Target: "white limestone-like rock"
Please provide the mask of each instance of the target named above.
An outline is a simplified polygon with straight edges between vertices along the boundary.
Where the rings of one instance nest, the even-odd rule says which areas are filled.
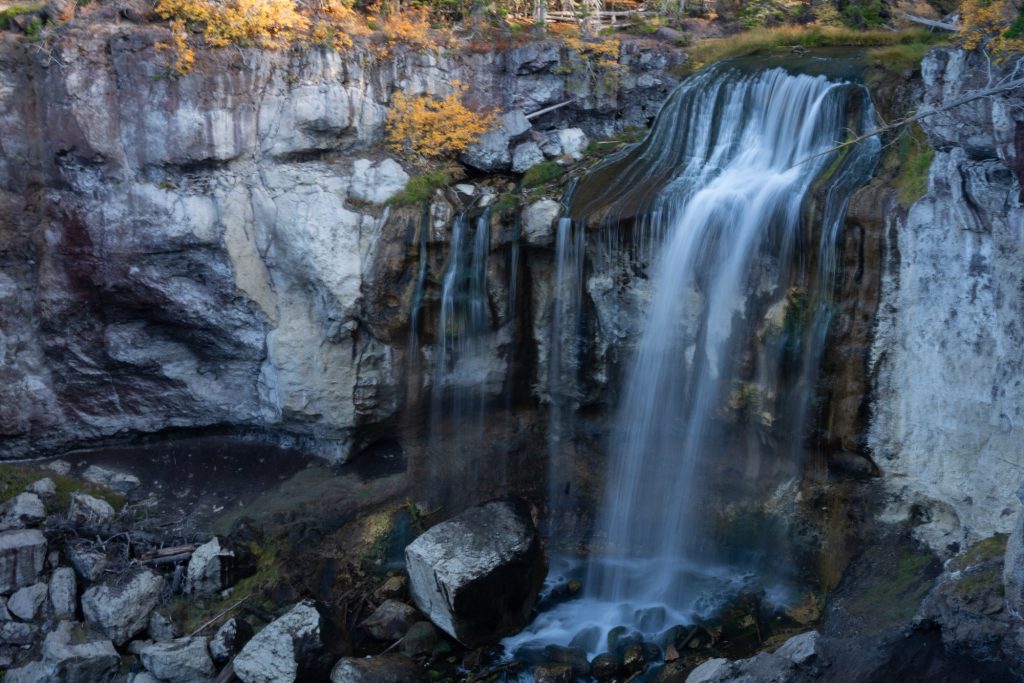
[[[214,662],[219,665],[224,665],[250,641],[254,634],[252,626],[245,620],[235,617],[227,621],[218,629],[209,643],[209,651]]]
[[[59,567],[54,570],[51,576],[48,588],[49,598],[55,617],[59,619],[74,618],[77,606],[77,583],[74,570],[67,567]]]
[[[211,680],[216,670],[207,648],[207,639],[203,637],[193,637],[164,642],[153,643],[140,650],[140,658],[147,670],[160,680],[172,683],[198,683]]]
[[[71,501],[68,513],[69,517],[74,523],[89,526],[104,526],[113,520],[115,512],[112,506],[103,500],[87,494],[77,492],[71,494]]]
[[[526,142],[515,147],[512,156],[512,171],[516,173],[524,173],[535,165],[544,161],[544,155],[539,145],[534,142]]]
[[[16,530],[0,532],[0,594],[7,594],[21,587],[36,583],[44,565],[47,543],[42,533],[34,530]]]
[[[349,195],[355,199],[376,204],[382,204],[405,188],[410,178],[399,163],[388,157],[376,163],[366,159],[357,159],[353,164],[353,170],[349,188]]]
[[[110,489],[125,494],[139,487],[141,483],[138,477],[132,474],[96,465],[90,465],[82,474],[82,479]]]
[[[82,608],[86,619],[96,630],[110,638],[117,645],[122,645],[145,629],[151,612],[157,603],[164,585],[164,578],[148,570],[139,570],[128,578],[116,577],[103,584],[91,587],[84,592],[82,598]]]
[[[451,519],[429,529],[406,548],[405,554],[411,594],[418,608],[443,630],[468,646],[493,641],[516,632],[527,623],[546,571],[538,533],[532,521],[527,504],[518,500],[502,500],[471,508]]]
[[[11,596],[7,604],[8,611],[22,621],[32,621],[36,619],[46,599],[47,593],[47,583],[38,583],[20,589]]]
[[[302,602],[285,614],[272,622],[249,641],[233,661],[234,674],[245,683],[291,683],[297,680],[301,672],[309,675],[309,669],[325,669],[324,662],[319,661],[324,654],[323,649],[320,614],[310,602]]]
[[[225,568],[223,564],[226,559],[234,557],[234,552],[222,546],[218,538],[215,537],[206,543],[196,548],[190,559],[187,570],[184,587],[184,593],[191,595],[207,595],[217,592],[225,587],[224,582]]]
[[[35,494],[41,498],[45,499],[53,496],[57,493],[57,488],[55,482],[51,478],[47,477],[36,481],[27,487],[27,491]]]
[[[87,681],[100,683],[113,680],[120,671],[120,657],[110,641],[98,637],[82,625],[68,621],[62,621],[53,632],[47,635],[43,647],[43,662],[51,676],[48,680],[59,681]]]
[[[551,199],[543,199],[529,205],[523,212],[523,234],[528,244],[536,246],[543,246],[552,244],[554,240],[554,226],[562,212],[562,207],[560,203]]]
[[[557,133],[562,155],[567,155],[578,161],[584,157],[589,141],[585,133],[580,128],[568,128],[557,131]]]
[[[25,492],[15,496],[5,503],[0,511],[0,530],[19,529],[38,524],[46,517],[46,510],[40,498],[36,493]]]

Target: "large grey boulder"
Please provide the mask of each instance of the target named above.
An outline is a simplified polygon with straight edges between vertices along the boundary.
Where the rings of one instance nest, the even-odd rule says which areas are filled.
[[[168,642],[153,643],[142,648],[139,655],[146,669],[158,679],[172,683],[198,683],[211,680],[215,672],[215,666],[209,654],[206,637],[194,637],[192,638],[183,638]]]
[[[48,477],[45,477],[34,482],[26,488],[26,491],[35,494],[41,498],[46,499],[55,495],[57,491],[56,485],[52,479]]]
[[[24,683],[37,683],[41,681],[49,681],[73,683],[106,683],[114,680],[120,674],[120,657],[109,640],[99,639],[81,624],[62,620],[55,630],[47,635],[43,644],[43,657],[41,661],[33,662],[21,668],[8,671],[5,682]]]
[[[298,604],[285,614],[272,622],[249,641],[235,658],[232,664],[236,676],[245,683],[290,683],[301,678],[317,679],[327,674],[333,661],[325,632],[328,626],[317,608],[307,601]]]
[[[378,204],[382,204],[404,189],[408,183],[410,176],[404,170],[399,163],[388,157],[375,164],[368,159],[357,159],[353,164],[353,170],[348,193],[350,197],[362,201]]]
[[[36,640],[37,628],[34,624],[11,621],[0,623],[0,645],[14,646],[19,646],[30,645]]]
[[[467,510],[452,519],[432,527],[407,547],[405,553],[411,594],[418,608],[440,628],[468,646],[492,642],[518,631],[527,623],[546,573],[546,567],[539,535],[530,515],[528,504],[518,498],[487,503]]]
[[[47,594],[47,583],[38,583],[20,589],[13,594],[9,600],[7,606],[9,612],[22,621],[33,621],[37,616],[45,601]]]
[[[234,555],[233,551],[222,546],[218,538],[214,538],[195,549],[189,562],[184,587],[184,593],[191,595],[208,595],[216,592],[226,587],[225,576],[226,565]]]
[[[544,154],[538,144],[534,142],[525,142],[515,147],[512,154],[512,171],[516,173],[524,173],[535,165],[544,161]]]
[[[68,514],[73,523],[82,525],[97,526],[104,526],[114,519],[115,512],[112,506],[103,500],[87,494],[77,492],[72,494]]]
[[[0,593],[7,594],[18,588],[36,583],[44,564],[47,544],[46,539],[40,531],[34,530],[16,530],[0,532]]]
[[[482,171],[491,173],[510,170],[512,160],[512,156],[509,148],[512,140],[530,130],[531,126],[523,111],[516,109],[502,115],[493,129],[483,134],[478,141],[469,146],[462,158],[463,162],[472,167]]]
[[[415,662],[405,656],[394,654],[385,654],[377,657],[358,658],[348,657],[340,659],[333,668],[330,679],[331,683],[416,683],[427,679]]]
[[[553,227],[562,212],[562,207],[560,203],[551,199],[542,199],[527,206],[523,214],[523,233],[527,243],[536,246],[550,245],[554,239]]]
[[[46,517],[46,511],[41,499],[36,493],[26,492],[17,495],[5,503],[0,511],[0,530],[19,529],[38,524]]]
[[[146,569],[136,572],[127,578],[118,577],[87,589],[82,596],[82,608],[86,619],[96,630],[110,638],[119,647],[146,628],[150,614],[156,605],[164,586],[164,578]]]

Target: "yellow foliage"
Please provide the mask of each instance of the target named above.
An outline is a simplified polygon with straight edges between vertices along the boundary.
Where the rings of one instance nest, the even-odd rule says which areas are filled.
[[[1005,34],[1020,13],[1010,0],[964,0],[961,4],[961,19],[960,38],[964,47],[969,50],[976,50],[986,46],[991,52],[1001,55],[1008,51],[1024,49],[1024,41],[1018,38],[1010,39]]]
[[[187,41],[187,30],[184,20],[176,19],[170,23],[171,37],[170,42],[158,44],[157,49],[162,51],[166,50],[172,53],[172,61],[167,65],[175,74],[182,76],[188,73],[193,67],[195,59],[194,51]]]
[[[452,157],[466,149],[493,125],[496,116],[494,112],[482,114],[472,111],[462,104],[461,97],[467,88],[456,82],[452,94],[440,100],[424,95],[412,96],[399,92],[395,94],[387,120],[387,143],[394,151],[419,159],[429,158]]]
[[[417,7],[401,11],[380,12],[378,20],[379,26],[387,41],[389,47],[404,44],[419,50],[438,50],[440,44],[435,34],[439,35],[444,32],[433,31],[429,21],[429,10],[425,7]]]
[[[268,49],[278,49],[301,37],[309,26],[309,19],[298,11],[296,4],[291,0],[229,0],[223,3],[215,3],[210,0],[160,0],[155,8],[157,13],[165,19],[178,19],[190,24],[203,24],[205,37],[210,46],[221,47],[232,44],[257,46]]]
[[[322,17],[315,22],[310,35],[311,41],[316,44],[327,45],[337,50],[343,50],[353,45],[352,37],[369,35],[370,31],[362,17],[350,6],[341,2],[332,2],[321,6]]]

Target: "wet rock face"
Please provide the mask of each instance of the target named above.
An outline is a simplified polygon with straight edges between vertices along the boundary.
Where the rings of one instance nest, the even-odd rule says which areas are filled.
[[[447,94],[452,79],[474,84],[475,105],[519,112],[521,135],[573,125],[594,136],[645,122],[675,82],[667,73],[679,55],[639,41],[623,47],[624,76],[616,89],[604,91],[592,83],[567,83],[567,50],[553,43],[529,44],[508,52],[443,56],[404,54],[385,64],[315,48],[282,56],[251,50],[203,51],[192,75],[178,79],[161,78],[165,58],[154,47],[166,34],[153,27],[97,24],[73,28],[57,48],[63,67],[51,70],[40,53],[8,40],[0,51],[0,265],[0,358],[0,457],[19,456],[119,434],[211,426],[263,430],[331,457],[347,457],[355,430],[395,415],[406,334],[377,324],[391,308],[407,309],[407,293],[375,281],[394,244],[415,255],[404,224],[385,224],[381,203],[404,185],[407,173],[372,149],[381,140],[390,92],[400,87],[414,93]],[[574,104],[528,122],[526,113],[576,97]]]
[[[519,499],[493,502],[469,509],[452,519],[432,527],[406,548],[406,565],[410,580],[410,591],[416,604],[437,626],[468,646],[495,642],[502,637],[516,632],[526,624],[546,573],[546,566],[538,532],[530,517],[528,505]]]
[[[894,498],[889,512],[894,519],[914,518],[920,537],[937,549],[960,547],[996,532],[1008,533],[1020,504],[1015,495],[1020,480],[1018,463],[1024,413],[1024,360],[1020,351],[1024,342],[1024,305],[1019,294],[1024,284],[1024,250],[1019,236],[1024,217],[1014,131],[1024,124],[1024,96],[1018,91],[985,98],[920,122],[936,152],[930,173],[928,194],[913,206],[904,223],[887,236],[881,303],[872,354],[875,396],[869,445]],[[961,51],[943,48],[932,51],[922,63],[926,106],[940,106],[989,83],[988,64]],[[1012,60],[992,73],[994,82],[1014,67]]]

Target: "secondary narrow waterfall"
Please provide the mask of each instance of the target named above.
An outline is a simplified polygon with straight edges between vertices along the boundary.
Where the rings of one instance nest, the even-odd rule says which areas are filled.
[[[852,131],[873,127],[873,112],[862,87],[849,81],[748,63],[723,63],[691,77],[667,100],[648,138],[628,154],[601,167],[581,182],[570,215],[597,240],[611,240],[645,267],[649,285],[643,328],[625,368],[609,448],[609,471],[582,596],[541,614],[528,631],[506,642],[510,649],[572,643],[594,654],[605,648],[609,630],[620,625],[649,637],[717,607],[722,593],[756,582],[762,591],[786,583],[785,541],[758,513],[759,506],[799,476],[822,352],[828,330],[840,232],[850,194],[871,176],[880,151],[874,139],[840,152],[829,151]],[[561,301],[580,300],[573,284],[559,283]],[[558,243],[572,232],[563,219]]]

